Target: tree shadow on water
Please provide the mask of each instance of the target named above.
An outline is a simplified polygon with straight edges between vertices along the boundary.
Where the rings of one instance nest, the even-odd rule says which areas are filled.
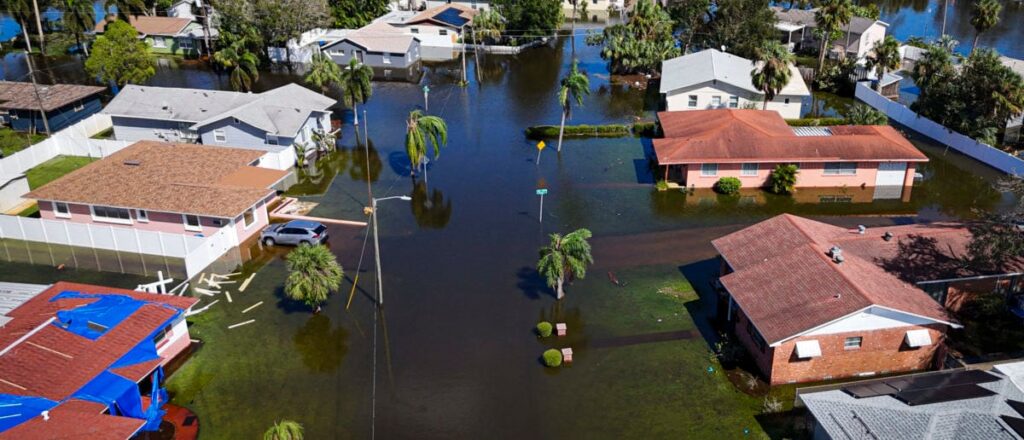
[[[332,327],[330,318],[325,314],[319,314],[310,317],[294,336],[293,341],[295,348],[299,353],[304,365],[313,372],[320,373],[332,373],[340,367],[348,350],[348,333],[343,326]]]
[[[542,295],[550,296],[554,296],[547,286],[546,281],[537,271],[535,268],[524,266],[517,271],[517,276],[518,280],[517,285],[524,295],[533,300],[541,299]]]

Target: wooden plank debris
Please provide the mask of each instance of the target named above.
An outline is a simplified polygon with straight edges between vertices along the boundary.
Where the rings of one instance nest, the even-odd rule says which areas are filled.
[[[250,276],[245,279],[239,288],[239,292],[243,292],[247,288],[249,284],[253,279],[255,277],[256,273],[252,273]]]
[[[209,296],[214,296],[220,292],[197,287],[193,289],[198,293]]]
[[[247,308],[242,311],[243,314],[248,312],[257,307],[263,304],[263,301],[260,301]]]
[[[229,291],[224,291],[225,294],[228,302],[231,303],[233,302],[232,298]]]
[[[255,322],[255,318],[250,320],[238,323],[228,326],[228,329],[232,329]]]

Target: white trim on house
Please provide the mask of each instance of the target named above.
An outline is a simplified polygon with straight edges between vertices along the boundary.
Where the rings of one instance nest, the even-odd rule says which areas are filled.
[[[69,205],[64,202],[52,201],[53,207],[54,216],[57,218],[71,218],[72,216]],[[59,206],[63,206],[63,212],[57,207]]]
[[[807,359],[821,356],[822,354],[818,340],[805,340],[796,342],[796,353],[798,358]]]
[[[943,321],[875,304],[868,306],[836,319],[812,328],[773,342],[768,343],[770,347],[777,347],[790,340],[804,336],[861,331],[872,331],[887,328],[903,326],[909,326],[929,324],[941,324],[950,326],[952,328],[963,328],[961,324]],[[830,327],[853,317],[864,313],[873,308],[890,312],[896,315],[900,314],[918,319],[923,324],[916,324],[909,321],[901,325],[894,325],[890,327],[879,327],[855,328],[851,326],[840,326]],[[831,328],[837,331],[820,331],[831,327]]]
[[[906,342],[909,347],[916,348],[931,345],[933,343],[930,335],[927,330],[920,329],[918,330],[912,330],[907,332],[905,338]]]
[[[200,216],[191,214],[182,214],[182,223],[184,227],[184,230],[194,232],[202,232],[202,221]],[[189,217],[195,217],[197,226],[193,226],[189,224]]]

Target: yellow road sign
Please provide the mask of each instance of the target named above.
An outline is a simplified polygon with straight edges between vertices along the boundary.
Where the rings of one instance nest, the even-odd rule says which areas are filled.
[[[546,146],[546,145],[543,140],[541,141],[539,141],[536,146],[538,150],[543,150]]]

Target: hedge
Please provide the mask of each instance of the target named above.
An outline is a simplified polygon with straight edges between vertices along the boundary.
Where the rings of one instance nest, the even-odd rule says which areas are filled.
[[[562,354],[559,350],[555,349],[547,349],[543,354],[543,359],[546,366],[551,368],[558,367],[562,364],[563,359]]]
[[[622,124],[590,125],[569,125],[565,126],[564,137],[620,137],[627,136],[631,134],[644,137],[653,137],[657,132],[658,125],[654,122],[639,122],[631,126]],[[531,139],[548,139],[557,138],[559,134],[559,126],[549,125],[529,126],[525,131],[526,136]]]
[[[545,321],[541,321],[536,326],[536,331],[540,337],[545,338],[551,336],[552,334],[553,327],[551,323]]]
[[[812,118],[790,119],[786,119],[786,123],[791,126],[796,127],[832,126],[841,125],[847,125],[845,118],[828,117],[826,118]]]

